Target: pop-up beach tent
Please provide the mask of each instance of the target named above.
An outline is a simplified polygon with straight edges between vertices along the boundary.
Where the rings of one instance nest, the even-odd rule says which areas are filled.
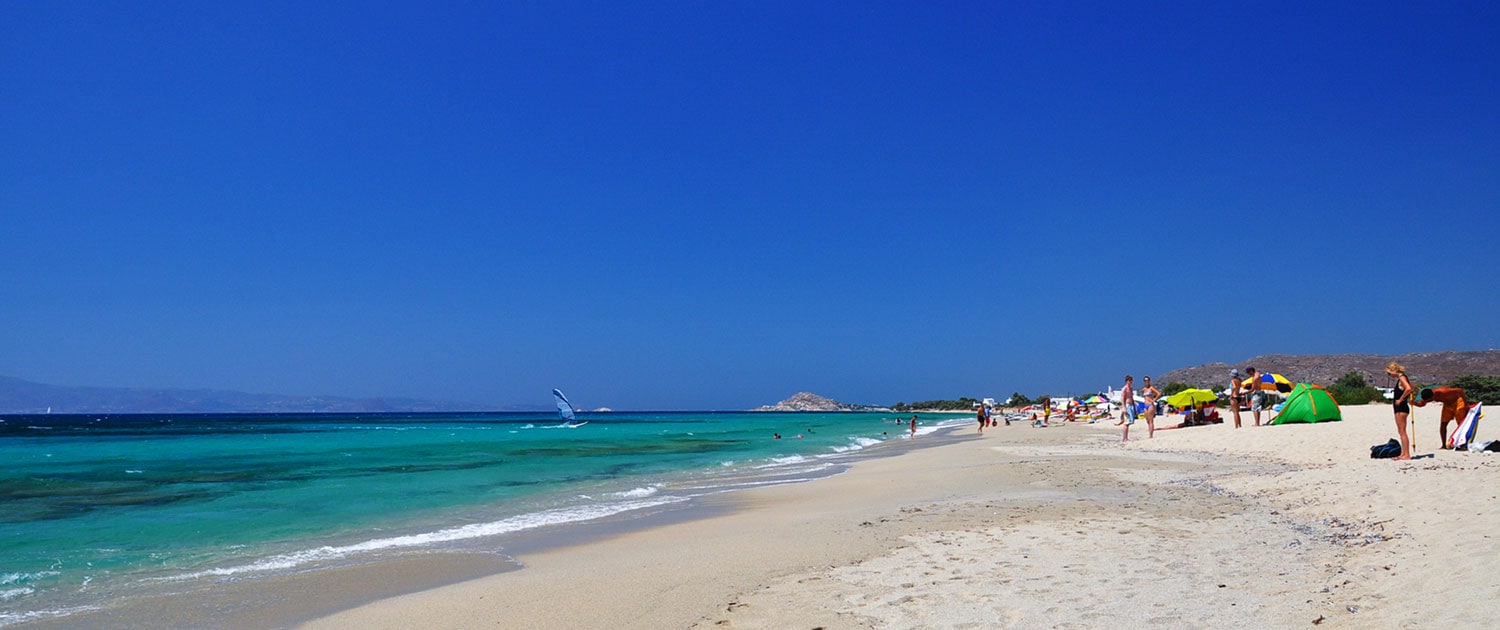
[[[1274,425],[1297,422],[1310,423],[1325,421],[1338,421],[1342,419],[1341,412],[1335,400],[1326,390],[1303,383],[1299,383],[1292,390],[1283,406],[1282,410],[1270,424]]]

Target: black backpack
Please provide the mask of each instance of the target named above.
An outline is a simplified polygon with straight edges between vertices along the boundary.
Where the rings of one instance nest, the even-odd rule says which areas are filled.
[[[1401,446],[1397,439],[1392,438],[1387,443],[1376,445],[1371,447],[1370,458],[1393,458],[1398,457],[1401,453]]]

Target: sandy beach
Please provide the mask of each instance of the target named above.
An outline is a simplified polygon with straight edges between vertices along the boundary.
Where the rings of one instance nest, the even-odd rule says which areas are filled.
[[[1344,407],[1344,422],[1235,429],[1230,424],[1160,432],[1149,441],[1140,422],[1127,445],[1119,443],[1119,430],[1109,423],[995,427],[965,440],[858,463],[845,474],[812,482],[718,495],[712,515],[519,556],[523,569],[376,601],[306,623],[309,628],[699,628],[1246,627],[1481,627],[1500,584],[1489,578],[1500,514],[1490,482],[1500,459],[1489,454],[1437,451],[1437,409],[1418,409],[1415,461],[1371,460],[1368,447],[1396,435],[1388,405]]]

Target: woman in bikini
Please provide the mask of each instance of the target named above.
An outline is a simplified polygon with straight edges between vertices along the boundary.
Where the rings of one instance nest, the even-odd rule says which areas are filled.
[[[1236,429],[1241,428],[1241,417],[1240,412],[1245,399],[1242,376],[1238,369],[1232,369],[1230,373],[1231,379],[1231,396],[1230,403],[1234,419],[1234,425]]]
[[[1143,416],[1147,425],[1148,433],[1148,440],[1155,435],[1154,419],[1156,415],[1156,400],[1161,394],[1160,390],[1153,385],[1150,376],[1144,376],[1141,394],[1144,399],[1145,405]]]

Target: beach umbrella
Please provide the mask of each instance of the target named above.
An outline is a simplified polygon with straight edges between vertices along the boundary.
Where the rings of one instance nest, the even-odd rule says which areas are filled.
[[[1182,409],[1189,408],[1201,403],[1217,402],[1219,396],[1212,391],[1203,389],[1186,389],[1166,398],[1165,402],[1169,405]]]
[[[1082,402],[1086,404],[1097,404],[1107,402],[1105,398],[1096,394],[1085,399]]]
[[[1242,385],[1248,389],[1257,389],[1267,391],[1278,391],[1284,393],[1292,392],[1293,384],[1289,379],[1279,374],[1271,373],[1262,373],[1256,375],[1255,379],[1251,380],[1246,380]]]

